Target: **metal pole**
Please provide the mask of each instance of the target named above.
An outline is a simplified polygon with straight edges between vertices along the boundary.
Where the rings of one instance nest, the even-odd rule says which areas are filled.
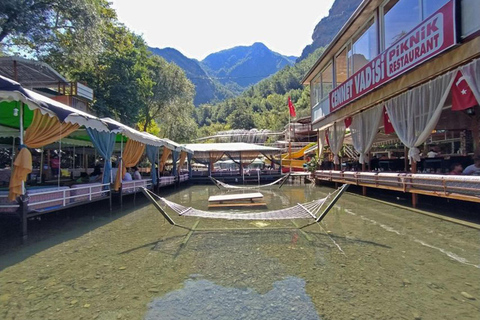
[[[289,134],[289,172],[293,171],[292,170],[292,160],[291,139],[291,116],[289,111],[289,124],[288,128]]]
[[[40,182],[42,182],[43,171],[44,161],[44,149],[42,146],[41,150],[40,165]]]
[[[62,140],[60,137],[59,144],[59,153],[58,157],[59,161],[58,168],[58,175],[57,182],[59,188],[60,186],[61,170],[61,150],[62,152],[61,145],[61,140]]]
[[[19,118],[20,124],[20,145],[23,145],[24,143],[24,118],[23,120],[24,115],[24,111],[22,103],[20,103],[20,120]],[[25,194],[25,183],[23,180],[21,184],[22,191],[22,195]]]
[[[14,166],[15,150],[15,137],[13,137],[12,148],[12,152],[11,167],[10,166],[11,170],[12,170]]]

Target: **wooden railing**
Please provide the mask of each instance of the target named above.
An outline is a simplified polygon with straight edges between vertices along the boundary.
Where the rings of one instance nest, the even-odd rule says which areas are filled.
[[[480,202],[480,176],[466,176],[419,174],[393,173],[358,172],[327,170],[320,170],[315,172],[315,176],[317,180],[352,184],[362,186],[406,192],[469,201]]]

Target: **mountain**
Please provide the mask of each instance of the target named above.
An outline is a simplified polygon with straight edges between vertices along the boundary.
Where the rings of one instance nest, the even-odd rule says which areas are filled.
[[[175,63],[177,65],[185,71],[186,75],[195,86],[196,92],[194,99],[194,104],[197,106],[203,103],[221,101],[235,95],[209,76],[198,61],[187,57],[177,50],[172,48],[165,48],[161,49],[148,47],[153,54],[163,57],[166,61]]]
[[[285,66],[294,64],[296,57],[284,56],[272,51],[262,43],[255,43],[250,46],[240,46],[220,51],[209,55],[202,61],[191,59],[185,56],[177,50],[172,48],[166,48],[162,49],[149,47],[149,50],[154,54],[161,56],[169,62],[175,63],[185,71],[187,76],[196,87],[196,95],[193,102],[197,106],[201,104],[218,102],[242,93],[245,89],[284,68]]]
[[[321,19],[321,20],[315,27],[312,37],[313,43],[305,47],[299,59],[298,60],[300,61],[304,59],[318,48],[327,46],[353,13],[358,6],[363,0],[335,0],[329,11],[329,15]]]
[[[221,83],[232,88],[238,87],[244,89],[258,82],[284,68],[285,66],[294,64],[295,58],[284,56],[272,51],[262,43],[257,42],[250,46],[239,46],[208,55],[202,62],[206,69],[211,74],[218,78]]]

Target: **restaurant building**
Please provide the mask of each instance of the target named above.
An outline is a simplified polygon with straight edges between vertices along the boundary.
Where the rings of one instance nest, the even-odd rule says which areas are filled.
[[[480,0],[364,0],[335,37],[302,81],[311,88],[311,106],[312,128],[318,132],[320,157],[324,146],[328,146],[333,156],[334,170],[319,170],[316,174],[316,179],[357,184],[363,186],[389,189],[412,193],[413,206],[416,202],[418,194],[424,194],[480,202],[480,177],[447,175],[446,165],[455,160],[466,166],[472,164],[480,154],[479,122],[480,116],[480,18]],[[387,172],[373,172],[369,167],[372,148],[380,139],[400,141],[406,153],[397,157],[404,159],[405,165],[402,170]],[[359,154],[359,162],[362,172],[342,171],[341,160],[346,134]],[[426,167],[435,159],[443,163],[434,174],[416,174],[429,172]],[[439,134],[449,146],[440,152]],[[436,150],[435,155],[426,161],[428,151]]]

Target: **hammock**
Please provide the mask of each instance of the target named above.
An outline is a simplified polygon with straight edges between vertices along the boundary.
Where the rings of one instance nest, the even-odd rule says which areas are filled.
[[[218,180],[210,176],[209,178],[213,181],[215,185],[220,186],[226,189],[256,189],[260,188],[269,187],[281,182],[287,179],[289,175],[288,173],[287,175],[283,176],[275,181],[267,184],[252,186],[254,185],[249,186],[235,185],[231,185]]]
[[[333,193],[324,198],[293,206],[288,208],[263,212],[243,213],[233,213],[226,211],[206,211],[197,209],[179,204],[160,197],[144,187],[141,187],[144,194],[171,225],[178,226],[165,210],[165,207],[168,207],[180,216],[187,216],[205,218],[225,219],[232,220],[274,220],[297,219],[312,219],[316,222],[320,222],[334,205],[339,198],[348,187],[348,183],[344,185]],[[335,195],[326,208],[321,212],[322,207],[333,194]],[[182,227],[188,229],[190,228]]]

